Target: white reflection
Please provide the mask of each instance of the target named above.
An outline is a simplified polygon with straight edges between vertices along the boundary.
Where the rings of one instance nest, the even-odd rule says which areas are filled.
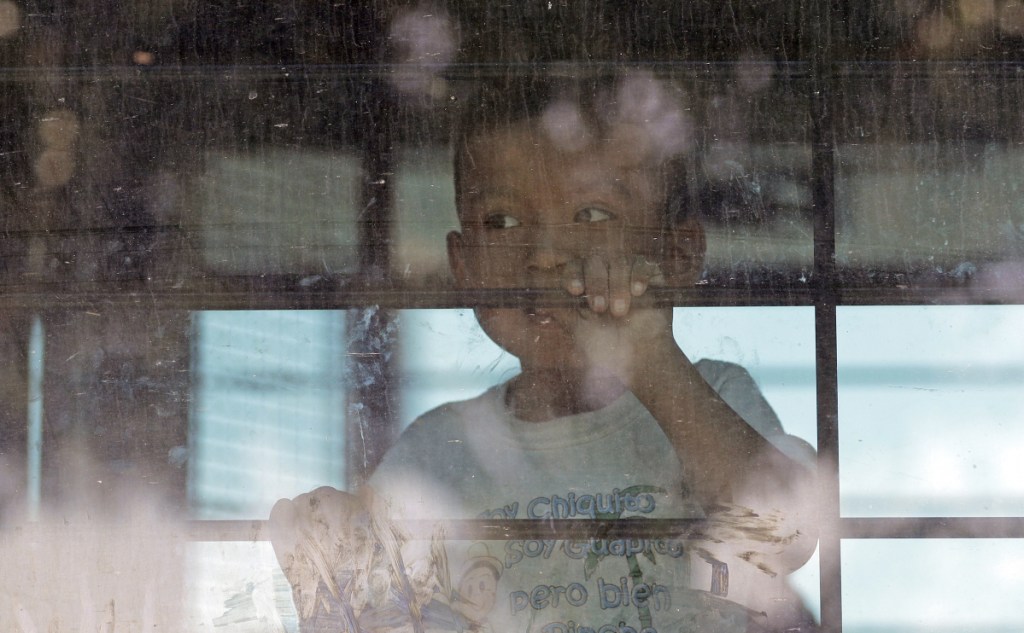
[[[39,522],[4,525],[0,533],[0,555],[5,573],[0,576],[0,631],[100,631],[119,633],[141,630],[153,632],[181,630],[181,591],[184,581],[181,565],[180,547],[185,539],[182,525],[168,518],[176,515],[142,485],[127,483],[133,477],[127,472],[116,481],[103,478],[97,473],[106,472],[82,457],[81,446],[69,446],[56,456],[67,478],[77,482],[77,489],[67,491],[70,502],[41,509]],[[114,489],[110,498],[118,499],[116,508],[98,502],[96,488]]]
[[[565,151],[574,152],[584,150],[591,141],[591,136],[577,105],[569,100],[562,100],[551,103],[544,111],[541,118],[541,126],[552,142]]]
[[[194,510],[200,518],[239,519],[265,516],[274,501],[283,496],[291,496],[322,482],[340,486],[344,463],[343,451],[344,403],[338,385],[344,383],[343,345],[346,317],[342,311],[233,311],[221,312],[209,311],[194,315],[194,388],[191,435],[195,448],[189,464]]]
[[[288,582],[282,571],[269,542],[235,541],[231,542],[195,542],[187,544],[186,554],[189,566],[188,579],[187,612],[178,631],[222,631],[226,633],[293,633],[297,632],[297,616]]]
[[[364,176],[358,157],[348,152],[319,152],[263,148],[257,152],[209,151],[199,161],[203,166],[193,204],[187,205],[186,217],[201,226],[201,246],[204,266],[218,274],[333,273],[353,270],[356,258],[353,223],[361,207],[358,184]]]
[[[389,40],[393,49],[393,60],[400,64],[416,64],[420,67],[408,67],[397,70],[391,78],[392,83],[398,90],[407,94],[437,98],[443,97],[447,89],[444,80],[439,76],[444,67],[453,60],[458,47],[457,29],[447,12],[440,6],[425,2],[399,11],[392,21],[389,30]]]
[[[947,48],[953,44],[957,29],[952,20],[941,11],[936,11],[918,21],[916,28],[917,40],[924,49],[932,51],[939,51]]]
[[[37,131],[39,139],[45,147],[57,150],[68,150],[72,148],[80,133],[80,124],[77,115],[70,110],[61,108],[46,112],[39,120]]]
[[[448,232],[457,229],[458,225],[455,209],[452,164],[447,148],[431,146],[404,149],[397,153],[395,174],[393,178],[395,193],[395,221],[392,225],[393,235],[393,270],[405,280],[441,280],[450,277],[446,255],[445,238]],[[404,386],[401,394],[405,397],[407,390]]]
[[[38,185],[44,189],[59,187],[68,183],[74,174],[76,165],[72,152],[65,150],[48,149],[41,153],[34,164],[33,169]]]
[[[21,26],[21,15],[18,6],[13,2],[9,0],[0,0],[0,38],[11,36],[15,34]]]
[[[1024,443],[1015,445],[1011,444],[1000,447],[995,453],[996,467],[995,480],[1005,482],[1015,487],[1017,495],[1024,497]]]
[[[400,316],[403,339],[403,352],[400,358],[403,380],[402,418],[404,424],[445,403],[467,399],[478,395],[491,386],[509,379],[519,371],[519,361],[489,339],[480,327],[472,311],[462,310],[415,310],[403,311]]]
[[[1021,302],[1024,298],[1024,261],[1007,260],[1009,261],[997,262],[986,265],[975,277],[970,287],[969,295],[975,302],[1003,302],[1012,304]]]
[[[618,86],[614,99],[618,107],[611,121],[613,138],[609,145],[622,148],[639,147],[644,149],[635,151],[646,154],[645,158],[656,160],[665,160],[687,151],[693,144],[694,128],[691,118],[683,111],[680,93],[673,94],[672,86],[648,72],[635,72],[625,76]]]

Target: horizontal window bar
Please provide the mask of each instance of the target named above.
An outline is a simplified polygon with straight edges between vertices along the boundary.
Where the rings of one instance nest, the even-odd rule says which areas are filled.
[[[493,289],[483,290],[439,289],[380,289],[376,288],[317,290],[315,281],[310,289],[277,287],[254,280],[235,284],[208,284],[177,289],[131,282],[49,284],[43,289],[22,290],[6,286],[0,295],[0,310],[50,310],[55,309],[97,311],[112,308],[132,308],[182,310],[302,310],[347,309],[374,306],[386,309],[447,309],[473,307],[557,307],[578,304],[578,300],[567,296],[564,291],[545,289]],[[636,303],[646,307],[727,306],[813,306],[815,289],[808,284],[739,288],[724,287],[670,288],[652,289]],[[883,288],[837,289],[837,305],[972,305],[991,304],[1018,305],[1024,302],[1024,291],[1008,295],[1003,288],[952,289],[947,287],[918,287],[910,289]]]
[[[458,540],[572,539],[570,540],[673,537],[697,538],[706,522],[701,519],[638,519],[616,520],[534,519],[465,519],[442,521],[445,538]],[[269,521],[221,520],[217,521],[190,521],[188,527],[189,539],[197,541],[224,541],[269,540]],[[438,525],[437,521],[400,521],[399,526],[414,538],[431,538]]]
[[[255,78],[288,81],[309,79],[340,80],[373,77],[387,78],[398,72],[412,70],[435,71],[450,79],[477,79],[488,76],[503,77],[513,74],[564,74],[575,77],[585,72],[597,74],[618,72],[625,67],[659,71],[673,71],[691,75],[733,74],[736,67],[750,63],[736,60],[708,61],[597,61],[558,63],[530,62],[459,63],[451,64],[415,63],[274,64],[191,64],[167,66],[113,65],[29,67],[0,66],[0,82],[63,79],[86,79],[90,81],[136,81],[189,78],[214,80]],[[965,60],[931,61],[834,61],[825,74],[836,78],[974,76],[1020,78],[1024,61]],[[811,63],[805,60],[772,63],[774,77],[795,79],[810,78]]]
[[[568,296],[565,291],[556,289],[498,289],[476,290],[442,289],[388,289],[306,290],[291,288],[273,288],[257,283],[251,288],[227,288],[214,286],[181,290],[158,289],[140,284],[112,284],[105,286],[75,284],[39,291],[20,291],[6,289],[0,297],[0,310],[25,309],[73,309],[98,310],[115,307],[203,310],[345,309],[373,306],[388,309],[443,309],[473,307],[520,308],[528,306],[549,307],[580,305],[585,300]],[[699,288],[653,289],[635,303],[651,307],[702,305],[811,305],[813,300],[809,287],[771,290]]]
[[[844,518],[840,520],[841,538],[856,539],[881,539],[904,538],[915,539],[930,538],[1024,538],[1024,517],[919,517],[903,518],[885,517],[873,518]]]
[[[443,521],[446,538],[459,540],[574,539],[661,538],[670,537],[699,538],[707,522],[700,519],[649,519],[593,520],[562,519],[550,520],[525,520],[468,519]],[[919,518],[846,518],[840,520],[840,538],[848,539],[941,538],[1024,538],[1024,517],[923,517]],[[254,541],[269,540],[269,526],[267,521],[222,520],[218,521],[191,521],[188,525],[188,538],[197,541]],[[414,538],[430,538],[438,524],[431,521],[407,521],[400,524]]]
[[[526,62],[464,63],[446,64],[424,63],[369,63],[266,65],[256,64],[194,64],[167,66],[113,65],[29,67],[0,67],[0,82],[82,79],[90,81],[112,81],[179,80],[183,78],[217,81],[224,79],[276,79],[284,82],[311,79],[334,81],[373,77],[388,78],[399,72],[412,70],[439,72],[446,78],[454,80],[534,74],[564,75],[574,77],[587,72],[597,75],[619,72],[624,68],[658,71],[675,71],[690,75],[733,75],[736,67],[750,63],[741,61],[631,61],[599,61],[560,63]],[[774,76],[781,78],[804,78],[809,76],[809,63],[804,61],[773,63]]]

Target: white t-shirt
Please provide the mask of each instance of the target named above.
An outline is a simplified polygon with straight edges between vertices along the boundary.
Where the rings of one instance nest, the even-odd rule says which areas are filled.
[[[468,401],[446,404],[420,417],[405,431],[370,480],[371,487],[388,501],[394,516],[409,519],[504,518],[701,518],[703,510],[688,498],[679,458],[657,422],[630,392],[601,410],[538,423],[515,420],[505,406],[506,383]],[[683,540],[669,538],[598,541],[519,540],[479,542],[447,541],[446,566],[438,582],[453,598],[438,598],[464,616],[451,626],[434,623],[435,630],[489,630],[505,632],[573,633],[647,633],[690,630],[750,630],[749,611],[712,595],[709,586],[693,586],[694,578],[711,578],[710,563],[693,554]],[[734,364],[704,360],[695,366],[726,402],[766,439],[785,438],[780,423],[746,371]]]

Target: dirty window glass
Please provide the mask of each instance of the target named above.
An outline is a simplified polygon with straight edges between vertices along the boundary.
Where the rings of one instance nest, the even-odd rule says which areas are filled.
[[[1021,200],[1024,5],[1014,0],[926,0],[856,3],[589,2],[238,2],[0,0],[0,447],[0,557],[18,572],[0,581],[0,631],[541,631],[545,633],[651,633],[675,630],[1015,630],[1024,511],[1020,336],[1024,218]]]

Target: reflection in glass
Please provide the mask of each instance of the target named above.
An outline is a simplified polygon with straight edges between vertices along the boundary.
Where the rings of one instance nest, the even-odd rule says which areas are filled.
[[[343,486],[344,442],[343,370],[344,314],[339,312],[236,312],[198,312],[194,318],[194,399],[191,424],[190,492],[193,516],[206,519],[256,519],[268,516],[274,501],[323,485]]]
[[[356,221],[360,193],[361,173],[358,158],[348,153],[277,150],[252,154],[213,152],[205,159],[206,168],[198,180],[198,207],[194,218],[188,218],[202,227],[203,260],[207,269],[223,275],[291,273],[328,275],[353,272],[357,256]]]
[[[838,261],[855,267],[902,272],[919,272],[963,282],[991,260],[1019,257],[1024,247],[1024,201],[1018,189],[1018,177],[1024,167],[1024,155],[1017,145],[965,141],[954,144],[928,143],[845,145],[838,148],[837,213],[841,220],[837,250]]]

